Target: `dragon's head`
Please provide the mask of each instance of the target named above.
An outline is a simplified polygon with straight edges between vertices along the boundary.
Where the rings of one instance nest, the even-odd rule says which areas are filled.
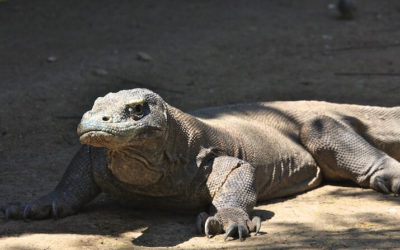
[[[82,118],[77,130],[81,143],[91,145],[97,147],[104,147],[113,150],[132,145],[142,145],[144,140],[147,142],[152,141],[156,144],[159,138],[165,138],[167,131],[167,119],[166,104],[160,96],[150,90],[137,88],[139,89],[123,90],[116,93],[110,93],[102,97],[97,98],[91,110],[85,113]]]

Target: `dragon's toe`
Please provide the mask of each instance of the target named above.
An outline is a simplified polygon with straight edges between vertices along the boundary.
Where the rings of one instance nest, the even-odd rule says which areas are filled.
[[[23,214],[23,204],[20,202],[13,202],[6,205],[1,206],[0,209],[4,214],[4,217],[6,220],[11,219],[18,219],[22,218]]]
[[[229,237],[236,237],[242,241],[251,234],[249,233],[254,231],[256,235],[259,231],[261,226],[261,220],[257,215],[250,221],[248,214],[240,208],[222,208],[217,211],[214,216],[210,216],[205,212],[198,214],[197,219],[196,225],[198,233],[203,233],[209,238],[215,235],[220,234],[225,232],[224,239],[225,241]]]
[[[224,240],[226,241],[228,237],[233,236],[231,237],[237,236],[241,242],[242,241],[243,241],[245,237],[247,237],[249,234],[249,230],[246,225],[241,224],[241,225],[236,224],[238,223],[233,223],[226,232],[224,236]]]
[[[257,216],[254,216],[252,220],[251,221],[247,221],[247,225],[250,231],[251,232],[255,232],[255,236],[256,235],[258,234],[261,227],[261,218]]]
[[[216,218],[212,216],[210,217],[208,217],[205,223],[205,235],[209,238],[213,236],[214,235],[219,234],[223,232],[223,226],[221,222]]]

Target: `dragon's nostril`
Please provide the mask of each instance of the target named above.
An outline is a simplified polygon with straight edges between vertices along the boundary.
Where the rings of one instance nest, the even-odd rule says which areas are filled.
[[[102,119],[104,121],[109,121],[110,119],[110,117],[108,116],[103,116]]]

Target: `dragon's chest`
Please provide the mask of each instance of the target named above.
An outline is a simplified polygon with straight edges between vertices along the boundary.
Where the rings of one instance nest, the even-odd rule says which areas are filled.
[[[127,205],[143,207],[159,207],[164,209],[183,210],[190,210],[201,207],[209,203],[206,195],[200,195],[198,191],[204,191],[202,187],[204,184],[201,180],[195,181],[198,185],[186,181],[188,178],[183,175],[179,176],[163,171],[158,172],[149,168],[144,161],[139,159],[126,162],[117,157],[110,158],[110,154],[103,149],[99,148],[92,148],[91,153],[93,172],[95,181],[104,192],[111,194],[123,203]]]
[[[189,178],[186,178],[173,171],[173,167],[168,165],[166,162],[156,163],[158,164],[152,163],[144,157],[134,154],[126,154],[110,152],[107,152],[107,165],[108,171],[124,190],[126,190],[132,194],[136,194],[140,196],[153,197],[165,197],[164,199],[170,197],[179,196],[181,200],[187,191],[188,182]]]

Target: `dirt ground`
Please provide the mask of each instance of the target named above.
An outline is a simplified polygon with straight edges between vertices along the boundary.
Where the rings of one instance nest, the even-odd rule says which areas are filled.
[[[140,87],[150,88],[164,97],[167,102],[186,111],[209,106],[241,102],[311,99],[384,106],[400,105],[400,2],[395,0],[378,1],[368,0],[358,1],[358,12],[354,20],[346,21],[337,18],[337,13],[332,7],[334,0],[229,1],[171,0],[112,1],[44,0],[38,1],[0,0],[0,191],[0,205],[15,200],[29,201],[43,195],[55,186],[79,144],[76,134],[76,126],[82,114],[90,108],[95,98],[111,91]],[[192,248],[368,248],[400,248],[400,198],[354,187],[326,186],[295,197],[276,200],[258,205],[255,212],[263,218],[261,233],[242,242],[235,240],[224,242],[221,236],[210,239],[195,234],[194,226],[195,216],[156,211],[140,211],[119,207],[110,197],[102,196],[90,204],[79,214],[63,219],[25,222],[0,220],[0,249],[107,249],[161,247]]]

